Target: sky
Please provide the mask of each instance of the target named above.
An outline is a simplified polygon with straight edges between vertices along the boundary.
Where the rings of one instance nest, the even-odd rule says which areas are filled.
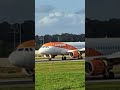
[[[79,34],[84,34],[85,32],[85,0],[35,0],[35,33],[36,35],[40,35],[51,34],[49,35],[58,34],[66,33]]]
[[[85,8],[86,6],[85,10],[86,8],[86,14],[85,12],[86,16],[87,17],[92,19],[103,20],[108,20],[114,18],[120,18],[120,10],[119,12],[120,6],[120,0],[86,0],[85,5],[86,3]]]
[[[6,21],[10,23],[22,23],[26,20],[34,20],[35,5],[35,4],[34,0],[0,0],[0,22]],[[29,5],[28,3],[29,1]],[[27,8],[26,6],[27,4]]]

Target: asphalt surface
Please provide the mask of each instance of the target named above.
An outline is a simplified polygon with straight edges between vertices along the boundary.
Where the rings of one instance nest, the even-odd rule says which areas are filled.
[[[26,78],[28,79],[22,78],[24,79],[18,78],[14,78],[10,79],[3,79],[5,80],[1,79],[0,80],[0,86],[3,85],[23,85],[30,84],[34,84],[33,80],[31,79],[33,78]]]
[[[69,58],[65,59],[67,60],[62,60],[59,56],[59,59],[57,56],[56,58],[52,58],[52,60],[48,60],[47,58],[40,58],[35,60],[36,63],[45,62],[60,62],[73,61],[85,61],[85,58],[81,59],[73,58],[75,59]]]
[[[120,82],[120,74],[115,74],[115,78],[111,79],[103,79],[102,76],[87,76],[86,79],[86,83],[107,83]]]
[[[0,67],[13,67],[15,66],[11,65],[9,61],[8,62],[8,58],[0,58]]]
[[[120,84],[120,79],[113,79],[109,80],[89,80],[85,82],[87,83],[108,83],[119,82]]]
[[[61,60],[57,59],[55,60],[50,60],[52,61],[46,60],[36,60],[35,63],[48,62],[67,62],[72,61],[70,62],[75,61],[79,61],[77,62],[81,61],[85,61],[83,60]]]
[[[96,76],[87,76],[86,74],[86,80],[103,80],[103,76],[102,75]],[[120,74],[115,74],[115,79],[120,79]]]

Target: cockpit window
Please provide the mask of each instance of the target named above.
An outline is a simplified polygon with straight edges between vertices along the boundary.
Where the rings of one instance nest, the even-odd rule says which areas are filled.
[[[25,48],[25,51],[29,51],[29,49],[27,48]]]
[[[18,51],[23,51],[25,49],[23,48],[19,48]]]
[[[49,46],[42,46],[42,48],[49,48]]]
[[[34,51],[32,50],[34,49],[30,48],[29,47],[30,51]]]

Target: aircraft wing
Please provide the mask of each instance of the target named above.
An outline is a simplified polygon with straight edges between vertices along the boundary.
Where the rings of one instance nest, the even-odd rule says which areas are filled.
[[[66,52],[75,52],[73,51],[85,52],[85,48],[81,48],[81,49],[69,50]]]
[[[80,51],[85,52],[85,48],[82,48],[80,49],[77,50]]]
[[[105,60],[112,63],[113,65],[118,64],[120,64],[120,52],[118,52],[108,55],[98,56],[86,57],[85,61],[86,60]]]

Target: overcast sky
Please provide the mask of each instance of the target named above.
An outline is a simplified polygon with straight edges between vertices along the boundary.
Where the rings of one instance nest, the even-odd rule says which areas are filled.
[[[85,0],[35,0],[35,27],[36,25],[35,34],[37,35],[54,34],[69,33],[78,34],[85,33]]]
[[[34,20],[35,5],[34,0],[0,0],[0,22],[7,21],[11,23],[22,22],[25,20]]]
[[[87,17],[94,19],[103,20],[107,20],[113,18],[120,18],[120,0],[86,0],[86,4],[85,2],[86,6],[85,4],[86,9],[86,13],[85,13]]]

